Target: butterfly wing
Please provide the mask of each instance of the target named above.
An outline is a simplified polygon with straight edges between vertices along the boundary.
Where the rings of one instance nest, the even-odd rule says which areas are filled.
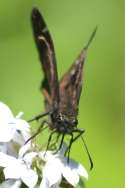
[[[44,75],[44,78],[41,85],[41,89],[45,98],[45,102],[50,105],[54,107],[58,106],[59,100],[59,91],[58,76],[57,71],[55,54],[54,47],[52,39],[42,15],[41,14],[38,10],[39,9],[34,8],[32,11],[32,24],[34,36],[36,44],[39,54],[40,60]]]
[[[83,74],[83,68],[85,60],[86,55],[86,51],[87,50],[83,49],[78,57],[71,67],[64,75],[60,81],[60,109],[62,113],[67,115],[68,116],[70,115],[76,117],[78,112],[78,106],[81,93],[82,88]]]
[[[87,44],[80,53],[79,55],[71,67],[63,77],[60,82],[60,111],[64,114],[66,114],[69,118],[69,115],[76,117],[77,117],[78,111],[78,106],[81,93],[82,89],[83,75],[83,68],[86,57],[87,52],[88,48],[92,41],[95,36],[97,29],[97,27],[96,26],[90,37]]]

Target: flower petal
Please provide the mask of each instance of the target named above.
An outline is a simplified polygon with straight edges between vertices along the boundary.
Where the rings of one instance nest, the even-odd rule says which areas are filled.
[[[28,143],[22,146],[19,151],[19,158],[22,158],[27,151],[30,150],[31,146],[31,142],[28,142]]]
[[[67,149],[67,146],[65,142],[64,142],[60,150],[58,151],[57,156],[59,155],[59,157],[62,157],[63,155],[63,158]]]
[[[21,146],[14,142],[13,141],[12,139],[10,142],[5,143],[7,150],[6,152],[7,154],[16,158],[18,157],[18,154],[20,147]]]
[[[73,170],[69,164],[70,164],[70,161],[68,165],[67,162],[67,160],[63,165],[63,168],[62,173],[65,178],[69,183],[75,187],[78,183],[79,181],[79,175],[78,175],[76,170]]]
[[[14,117],[11,111],[8,106],[1,102],[0,103],[0,122],[7,122],[11,121],[13,118]],[[1,123],[0,124],[1,127]]]
[[[69,162],[70,163],[67,163],[67,159],[65,156],[62,162],[63,168],[63,175],[67,180],[68,182],[74,186],[76,186],[78,184],[79,180],[79,176],[82,176],[86,178],[87,180],[88,178],[88,174],[85,168],[80,164],[75,161],[70,159]]]
[[[35,152],[29,152],[31,153],[27,153],[23,158],[23,159],[27,164],[27,165],[31,166],[32,164],[33,157],[34,159],[37,155],[37,153]]]
[[[21,177],[22,181],[30,188],[32,188],[36,185],[38,178],[38,176],[36,172],[31,169],[25,168],[23,169],[23,173]]]
[[[0,183],[0,188],[11,188],[9,187],[14,188],[20,188],[21,182],[20,180],[10,180],[12,179],[4,181],[1,185]]]
[[[46,161],[51,161],[55,158],[55,154],[54,156],[51,151],[42,151],[44,152],[39,152],[39,156],[43,161],[48,162]]]
[[[77,169],[77,173],[81,176],[82,176],[87,179],[88,179],[88,174],[85,168],[83,168],[85,167],[81,165],[81,164],[79,164]]]
[[[8,155],[15,157],[19,156],[18,155],[19,146],[11,140],[10,142],[1,142],[0,145],[0,151]]]
[[[0,166],[2,167],[6,167],[10,165],[12,165],[16,163],[16,159],[15,158],[4,153],[0,152]]]
[[[42,181],[44,182],[41,182],[41,187],[43,188],[46,183],[48,186],[48,188],[52,186],[53,185],[59,185],[61,181],[62,178],[61,173],[60,167],[59,167],[57,163],[53,163],[49,162],[48,164],[47,162],[43,170],[43,179]]]
[[[6,123],[1,123],[0,121],[0,142],[9,142],[13,137],[15,130],[12,124]],[[2,128],[1,126],[2,124]]]
[[[30,134],[30,127],[28,123],[24,120],[20,119],[15,119],[15,123],[14,121],[15,125],[15,133],[13,139],[14,141],[21,145],[22,145],[29,139],[31,135]]]
[[[16,162],[12,164],[5,168],[4,168],[3,172],[4,170],[5,179],[20,179],[22,172],[22,167],[20,163],[19,164],[18,159]]]
[[[0,152],[7,153],[7,148],[6,143],[0,142]]]
[[[51,188],[47,179],[45,178],[43,178],[40,185],[40,188]],[[57,183],[53,185],[52,188],[59,188],[59,184],[61,183]]]
[[[41,183],[40,184],[40,188],[49,188],[49,183],[47,179],[45,178],[47,177],[43,177]]]

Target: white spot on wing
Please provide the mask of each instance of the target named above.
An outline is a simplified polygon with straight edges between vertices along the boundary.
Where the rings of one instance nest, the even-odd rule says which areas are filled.
[[[43,33],[47,32],[48,30],[47,26],[46,28],[45,26],[42,30]]]

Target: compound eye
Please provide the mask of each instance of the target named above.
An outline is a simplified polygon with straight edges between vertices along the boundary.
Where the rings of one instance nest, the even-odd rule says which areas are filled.
[[[76,119],[75,118],[72,122],[72,123],[75,127],[78,123],[78,120]]]
[[[57,119],[60,123],[62,120],[62,116],[60,114],[57,118]]]

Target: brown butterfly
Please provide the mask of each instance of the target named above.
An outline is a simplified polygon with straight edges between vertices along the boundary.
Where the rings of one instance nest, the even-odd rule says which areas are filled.
[[[57,138],[56,142],[58,141],[59,137],[61,137],[59,146],[58,150],[60,149],[63,143],[65,135],[70,135],[70,140],[69,145],[67,149],[68,155],[68,160],[69,158],[70,150],[73,142],[77,140],[80,136],[81,137],[87,151],[90,160],[91,166],[91,170],[93,166],[93,163],[82,135],[86,131],[78,128],[77,127],[78,122],[77,118],[78,114],[78,109],[79,101],[82,89],[83,73],[83,68],[86,57],[87,50],[89,45],[94,37],[96,32],[97,27],[92,34],[87,44],[83,49],[73,64],[70,68],[64,75],[60,81],[58,80],[58,76],[56,62],[55,52],[53,42],[50,33],[46,24],[41,14],[38,9],[34,8],[32,11],[32,24],[34,36],[39,55],[42,68],[44,74],[44,78],[41,84],[41,92],[43,93],[45,100],[45,104],[46,112],[37,116],[29,121],[37,120],[44,116],[49,115],[50,121],[48,122],[44,121],[39,129],[36,134],[34,134],[32,138],[38,134],[41,130],[45,128],[45,124],[48,123],[49,128],[52,130],[48,140],[47,150],[48,150],[53,134],[57,133]]]

